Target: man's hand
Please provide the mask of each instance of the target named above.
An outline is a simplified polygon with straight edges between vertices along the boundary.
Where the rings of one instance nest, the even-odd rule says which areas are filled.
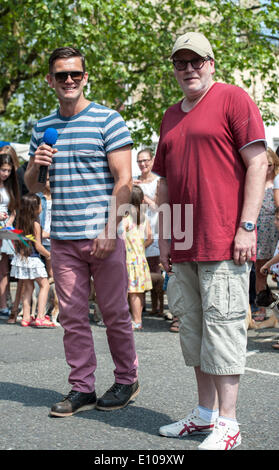
[[[160,262],[161,262],[164,268],[167,273],[171,272],[172,268],[170,256],[170,244],[168,240],[160,239],[159,240],[160,258]]]
[[[254,257],[256,253],[256,235],[255,231],[248,232],[241,227],[238,228],[234,241],[234,264],[241,265],[248,261],[250,261],[252,257]]]
[[[8,216],[9,215],[5,212],[0,212],[0,221],[5,220]]]
[[[93,240],[92,249],[92,250],[89,255],[92,255],[96,257],[96,258],[103,259],[107,258],[115,249],[116,247],[116,239],[110,239],[108,238],[106,232],[106,228],[98,237]]]
[[[40,146],[39,146],[35,152],[34,157],[34,164],[38,165],[39,166],[49,166],[51,165],[53,156],[58,150],[44,143]]]
[[[47,167],[51,165],[53,156],[58,150],[44,143],[36,149],[34,156],[30,157],[26,171],[24,175],[24,181],[30,192],[38,192],[43,191],[45,184],[38,181],[40,166],[47,166]]]
[[[270,271],[268,263],[266,263],[260,268],[260,272],[261,274],[266,276]]]

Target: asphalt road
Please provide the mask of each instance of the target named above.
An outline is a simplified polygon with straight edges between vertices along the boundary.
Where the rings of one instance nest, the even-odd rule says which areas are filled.
[[[0,367],[0,450],[35,450],[90,451],[91,458],[96,455],[104,455],[109,450],[114,452],[143,451],[166,455],[183,454],[189,450],[195,450],[203,437],[197,436],[181,439],[165,438],[158,435],[158,427],[182,418],[197,404],[197,396],[193,370],[185,367],[180,349],[179,335],[168,331],[170,323],[160,318],[149,317],[147,313],[144,317],[144,331],[135,333],[139,364],[139,379],[141,391],[136,400],[124,409],[112,412],[94,410],[81,413],[68,418],[49,418],[49,407],[69,392],[68,375],[69,370],[64,358],[63,341],[63,332],[61,327],[54,330],[40,330],[30,327],[24,328],[19,325],[9,325],[0,319],[0,342],[1,346]],[[246,373],[241,380],[238,405],[238,419],[241,425],[242,445],[235,450],[279,450],[279,353],[271,348],[271,340],[279,333],[278,329],[249,330]],[[97,396],[102,394],[114,383],[113,366],[106,339],[106,329],[91,323],[98,360],[96,387]]]

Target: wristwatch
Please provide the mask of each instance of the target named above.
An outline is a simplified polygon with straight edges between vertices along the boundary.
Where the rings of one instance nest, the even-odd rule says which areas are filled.
[[[251,232],[255,230],[256,226],[253,222],[247,221],[240,223],[240,227],[241,227],[246,230],[246,231]]]

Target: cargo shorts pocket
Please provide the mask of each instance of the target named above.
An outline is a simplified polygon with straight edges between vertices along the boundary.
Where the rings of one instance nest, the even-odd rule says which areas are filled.
[[[248,306],[248,292],[246,289],[246,284],[242,278],[242,275],[235,276],[230,273],[219,272],[221,273],[204,272],[201,284],[202,303],[203,311],[208,320],[216,321],[224,321],[239,320],[245,317]]]

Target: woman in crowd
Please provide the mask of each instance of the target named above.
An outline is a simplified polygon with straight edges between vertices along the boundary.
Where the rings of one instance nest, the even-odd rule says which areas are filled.
[[[276,246],[278,238],[278,233],[274,224],[274,219],[275,207],[279,205],[279,158],[275,152],[270,148],[267,149],[268,165],[268,169],[266,177],[265,192],[264,197],[257,224],[257,259],[255,264],[256,280],[256,292],[257,294],[266,288],[267,276],[261,272],[261,267],[273,256]],[[262,321],[265,316],[265,309],[262,307],[255,319]]]
[[[10,154],[0,153],[0,227],[8,227],[13,225],[20,202],[15,164]],[[9,281],[9,272],[10,268],[9,261],[10,256],[14,254],[14,249],[11,240],[5,240],[0,241],[0,257],[1,255],[0,264],[0,317],[8,319],[10,312],[7,306],[7,297]]]
[[[158,314],[162,316],[164,315],[164,304],[163,281],[160,266],[160,255],[158,241],[158,214],[156,202],[156,195],[158,182],[160,178],[153,173],[152,174],[152,169],[154,158],[151,150],[147,148],[138,152],[137,157],[137,162],[141,172],[141,175],[133,183],[140,186],[144,194],[144,204],[147,204],[146,217],[148,218],[153,236],[153,244],[146,248],[146,256],[151,274],[153,286],[151,293],[152,310],[152,314],[160,313]]]

